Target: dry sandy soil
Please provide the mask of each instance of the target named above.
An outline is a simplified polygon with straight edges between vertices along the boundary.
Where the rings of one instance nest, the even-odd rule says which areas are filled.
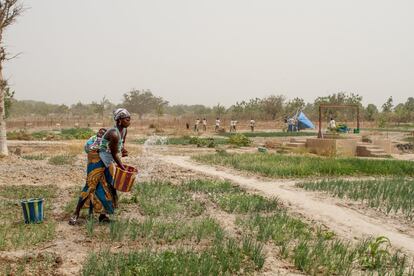
[[[345,239],[352,240],[358,240],[367,236],[379,236],[384,235],[389,237],[393,246],[414,257],[414,231],[412,225],[397,217],[391,218],[357,204],[344,200],[334,199],[322,193],[304,191],[293,186],[299,180],[288,180],[268,179],[245,174],[231,169],[215,167],[195,163],[188,156],[201,150],[189,147],[172,147],[142,148],[132,144],[130,148],[131,157],[125,158],[125,163],[138,167],[140,171],[140,180],[163,179],[178,183],[186,179],[203,178],[218,178],[230,180],[252,192],[272,197],[277,196],[292,213],[308,221],[319,223],[324,225]],[[52,216],[57,222],[57,237],[52,241],[32,250],[0,251],[0,264],[20,258],[28,254],[36,255],[43,252],[55,253],[57,262],[56,275],[78,275],[86,257],[91,250],[96,249],[89,239],[78,234],[77,229],[67,224],[68,214],[64,212],[63,208],[75,195],[75,191],[83,186],[86,163],[85,156],[81,154],[79,144],[70,144],[55,142],[13,142],[11,148],[13,153],[18,146],[21,154],[41,152],[46,152],[50,154],[56,152],[65,152],[69,148],[74,152],[78,151],[76,162],[71,166],[56,166],[48,164],[45,160],[35,161],[30,161],[13,154],[8,157],[0,159],[0,185],[46,185],[53,184],[58,187],[58,199],[53,203]],[[300,274],[291,265],[280,259],[273,248],[265,247],[267,258],[263,271],[264,275],[287,274]],[[237,236],[237,228],[234,224],[234,217],[219,210],[214,206],[210,206],[209,211],[222,225],[229,232]],[[132,210],[124,213],[126,217],[138,216]],[[211,152],[208,148],[202,152]]]
[[[60,275],[79,275],[82,265],[92,250],[98,250],[91,240],[84,236],[79,234],[79,227],[85,226],[69,226],[67,222],[70,215],[64,212],[64,206],[76,195],[76,191],[83,186],[85,175],[86,162],[84,154],[79,154],[72,166],[56,166],[48,164],[46,160],[26,160],[12,153],[9,157],[0,159],[0,185],[56,185],[58,189],[58,197],[55,202],[49,203],[53,205],[52,214],[45,214],[57,221],[56,238],[52,241],[42,245],[41,247],[28,250],[22,250],[0,251],[0,265],[9,262],[16,262],[28,256],[33,259],[45,253],[52,253],[56,259],[56,267],[55,274]],[[123,161],[140,169],[139,178],[143,181],[154,179],[170,181],[174,183],[180,183],[185,180],[200,178],[209,178],[209,176],[198,171],[180,167],[170,163],[161,161],[158,157],[130,146],[129,152],[142,154],[138,157],[128,157]],[[64,153],[69,144],[58,142],[15,142],[10,146],[13,153],[18,146],[23,154],[36,154],[40,152],[46,152],[50,154]],[[263,275],[295,275],[299,274],[292,265],[278,258],[276,250],[268,245],[265,249],[267,258],[263,270]],[[208,206],[207,213],[219,222],[227,232],[233,235],[240,235],[234,223],[235,217],[220,210],[215,206]],[[137,218],[141,215],[135,210],[128,210],[122,213],[123,218]],[[127,245],[118,244],[109,249],[115,251]],[[70,144],[73,149],[78,145]]]

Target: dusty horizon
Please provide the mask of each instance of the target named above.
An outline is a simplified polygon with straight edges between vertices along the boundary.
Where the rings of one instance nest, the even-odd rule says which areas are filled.
[[[406,0],[392,3],[388,1],[351,1],[336,3],[327,0],[282,2],[276,1],[263,1],[256,3],[245,1],[176,1],[172,3],[164,1],[145,2],[128,0],[120,4],[109,1],[65,2],[23,0],[28,9],[6,33],[5,43],[9,52],[23,54],[5,64],[5,75],[18,99],[28,99],[70,105],[79,101],[87,103],[101,99],[104,95],[114,103],[121,102],[122,94],[134,89],[149,89],[156,95],[162,96],[172,104],[201,104],[213,106],[219,103],[228,107],[238,101],[280,93],[288,98],[300,97],[310,103],[317,97],[343,91],[362,95],[364,105],[372,103],[379,107],[392,95],[396,104],[405,101],[414,91],[414,38],[412,34],[414,19],[409,13],[414,7],[414,3]]]

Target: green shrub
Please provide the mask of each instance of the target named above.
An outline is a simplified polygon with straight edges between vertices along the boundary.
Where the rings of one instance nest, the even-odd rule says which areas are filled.
[[[30,155],[23,155],[22,158],[28,160],[42,160],[46,159],[46,156],[42,154],[34,154]]]
[[[87,139],[96,134],[92,129],[88,128],[70,128],[68,129],[62,129],[60,134],[62,138],[63,139],[67,140],[76,139]]]
[[[223,141],[217,141],[220,139],[210,138],[205,138],[191,137],[189,140],[189,144],[196,145],[198,146],[196,147],[203,147],[214,148],[219,143]]]
[[[67,129],[62,129],[60,132],[43,130],[30,133],[26,130],[22,130],[7,132],[7,139],[12,140],[62,140],[83,139],[87,139],[93,135],[95,135],[95,133],[92,129],[88,128],[71,128]]]
[[[194,137],[187,136],[183,136],[181,137],[173,137],[168,139],[168,144],[175,145],[196,145],[199,147],[206,147],[213,148],[221,144],[226,144],[228,143],[228,139],[222,138],[211,138],[213,137],[207,138],[202,138],[194,136]]]
[[[50,137],[52,137],[47,140],[54,140],[51,138],[58,135],[56,135],[48,131],[44,130],[41,131],[33,132],[30,134],[33,139],[36,140],[44,140]]]
[[[198,145],[201,141],[201,139],[197,137],[190,137],[189,140],[189,144],[196,145]]]
[[[14,131],[8,131],[7,134],[7,139],[10,140],[33,140],[33,137],[25,130],[18,130]]]
[[[230,144],[242,147],[243,146],[248,146],[250,145],[252,141],[244,135],[239,133],[238,134],[232,135],[229,138],[229,144]]]

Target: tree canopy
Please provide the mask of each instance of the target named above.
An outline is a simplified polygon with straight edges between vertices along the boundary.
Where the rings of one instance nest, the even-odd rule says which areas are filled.
[[[157,97],[149,90],[133,90],[124,94],[123,97],[124,97],[122,105],[132,113],[138,114],[140,118],[145,114],[149,113],[154,112],[161,106],[165,106],[169,103],[161,97]]]

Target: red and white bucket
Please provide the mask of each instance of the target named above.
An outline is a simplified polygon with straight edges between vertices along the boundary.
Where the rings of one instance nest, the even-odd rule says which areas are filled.
[[[125,169],[126,170],[123,170],[117,166],[115,168],[114,183],[113,185],[116,190],[123,192],[127,192],[131,191],[133,185],[137,174],[138,170],[132,166],[124,165]]]

